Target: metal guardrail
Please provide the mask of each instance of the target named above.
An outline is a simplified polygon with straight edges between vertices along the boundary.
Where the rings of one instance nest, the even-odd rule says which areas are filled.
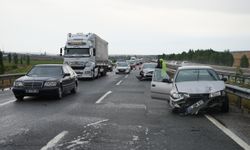
[[[228,84],[224,85],[226,86],[226,90],[227,92],[235,95],[241,97],[239,98],[244,98],[250,100],[250,89],[244,88],[237,86]],[[230,72],[225,71],[227,70],[217,70],[215,69],[216,72],[223,77],[225,77],[226,76],[229,80],[231,77],[235,77],[235,81],[238,81],[236,76],[235,73],[233,74]],[[168,64],[169,71],[170,73],[174,73],[177,69],[177,68],[181,66]],[[250,78],[249,77],[241,76],[237,76],[243,78],[242,81],[244,82],[249,80],[250,82]]]
[[[0,90],[4,90],[3,89],[12,87],[14,81],[18,78],[26,74],[22,73],[20,74],[12,74],[0,75]]]

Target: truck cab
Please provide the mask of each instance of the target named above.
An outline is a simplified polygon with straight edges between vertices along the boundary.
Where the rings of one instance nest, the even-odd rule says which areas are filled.
[[[97,78],[100,73],[105,71],[105,67],[101,67],[99,61],[97,61],[96,54],[96,50],[102,51],[106,51],[105,50],[100,50],[100,45],[102,45],[97,37],[97,35],[89,33],[90,34],[85,34],[81,33],[73,34],[69,33],[68,35],[66,44],[64,48],[64,63],[70,65],[73,70],[77,73],[78,78]],[[104,63],[103,66],[109,65]],[[99,45],[96,44],[99,42]]]

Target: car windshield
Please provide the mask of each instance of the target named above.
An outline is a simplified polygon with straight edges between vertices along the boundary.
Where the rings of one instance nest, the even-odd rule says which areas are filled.
[[[155,63],[147,63],[143,65],[143,69],[148,68],[155,68],[157,64]]]
[[[121,67],[127,67],[129,65],[125,62],[120,62],[116,64],[118,65],[116,66]]]
[[[62,67],[60,66],[36,66],[32,68],[27,75],[29,76],[42,77],[57,77],[62,75],[63,74]]]
[[[219,78],[217,74],[211,69],[186,69],[184,70],[180,70],[177,75],[175,81],[176,82],[195,81],[215,81],[219,80]]]

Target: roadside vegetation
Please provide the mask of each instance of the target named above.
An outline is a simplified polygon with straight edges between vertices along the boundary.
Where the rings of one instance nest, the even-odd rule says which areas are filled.
[[[34,55],[30,55],[13,53],[9,53],[4,56],[6,57],[3,57],[3,53],[1,51],[0,53],[0,74],[12,74],[21,73],[25,73],[29,70],[30,70],[33,65],[40,64],[59,64],[63,63],[63,59],[61,57],[55,56],[48,56]]]
[[[167,60],[191,61],[192,62],[198,63],[215,65],[230,66],[230,67],[233,65],[234,61],[233,55],[227,50],[223,52],[218,52],[211,49],[201,50],[203,49],[194,50],[190,49],[188,52],[184,52],[177,54],[168,54],[170,55],[163,54],[162,57]]]

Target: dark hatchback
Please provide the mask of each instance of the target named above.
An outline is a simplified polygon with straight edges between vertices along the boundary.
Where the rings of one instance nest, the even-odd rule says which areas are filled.
[[[65,64],[40,64],[42,65],[37,65],[33,66],[31,70],[24,76],[17,79],[14,83],[13,88],[12,90],[17,100],[23,100],[24,96],[54,96],[58,99],[61,99],[64,92],[69,91],[72,93],[76,93],[78,88],[78,84],[77,75],[71,67]]]

